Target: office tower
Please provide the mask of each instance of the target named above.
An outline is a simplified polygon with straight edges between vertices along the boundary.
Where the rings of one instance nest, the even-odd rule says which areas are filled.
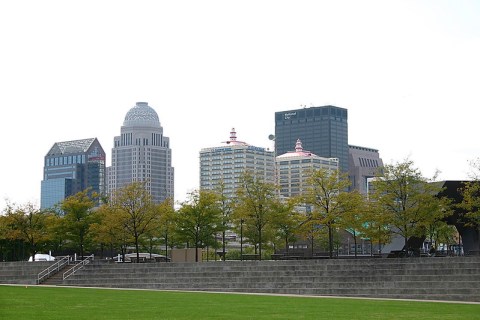
[[[290,151],[276,157],[276,163],[278,184],[280,188],[280,195],[286,198],[302,194],[307,188],[307,182],[313,170],[326,169],[336,173],[339,168],[339,163],[337,158],[323,158],[303,149],[301,140],[299,138],[295,146],[295,151]]]
[[[296,143],[297,139],[301,139],[303,146],[318,156],[326,158],[338,158],[340,170],[346,173],[348,172],[348,132],[347,109],[331,106],[324,106],[320,107],[313,107],[277,112],[275,114],[275,148],[276,154],[285,154]]]
[[[99,142],[96,138],[61,142],[55,143],[44,158],[44,170],[43,179],[41,183],[41,209],[51,208],[66,198],[88,188],[93,192],[101,194],[105,194],[106,190],[105,161],[105,153]]]
[[[121,131],[121,135],[114,138],[114,146],[112,149],[112,163],[108,170],[108,188],[111,196],[115,190],[133,182],[145,182],[146,187],[152,198],[155,203],[160,203],[169,198],[173,200],[174,196],[174,169],[172,166],[172,153],[169,138],[165,136],[156,111],[145,102],[138,102],[126,114]]]
[[[223,182],[226,196],[233,196],[239,185],[241,176],[247,171],[251,172],[255,176],[260,177],[266,182],[274,183],[274,152],[264,148],[252,146],[244,142],[237,140],[235,128],[232,128],[229,140],[222,143],[221,146],[200,149],[200,189],[209,190],[214,190]]]
[[[349,175],[351,182],[351,189],[357,190],[363,194],[367,194],[369,178],[375,177],[378,169],[383,166],[383,162],[379,155],[378,150],[364,147],[349,145]]]

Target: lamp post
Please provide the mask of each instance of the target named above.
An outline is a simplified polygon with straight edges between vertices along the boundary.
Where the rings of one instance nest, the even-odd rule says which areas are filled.
[[[243,226],[244,220],[243,217],[240,221],[241,225],[240,232],[240,247],[241,261],[243,261]]]

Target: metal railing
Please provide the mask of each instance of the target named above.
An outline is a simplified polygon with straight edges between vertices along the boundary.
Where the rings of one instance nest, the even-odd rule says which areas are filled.
[[[72,268],[67,271],[63,274],[63,280],[67,279],[69,277],[79,270],[83,268],[84,266],[88,264],[95,259],[93,254],[87,257],[83,260],[78,263]]]
[[[37,284],[39,284],[46,279],[52,275],[60,271],[63,267],[69,263],[70,257],[66,256],[61,259],[46,269],[40,272],[37,276]]]

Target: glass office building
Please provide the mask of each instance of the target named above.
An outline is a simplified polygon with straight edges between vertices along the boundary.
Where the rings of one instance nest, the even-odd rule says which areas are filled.
[[[321,157],[328,158],[339,158],[339,167],[342,172],[348,173],[349,160],[348,135],[348,121],[347,109],[331,106],[324,106],[320,107],[312,107],[285,111],[275,112],[275,151],[278,156],[287,153],[296,143],[297,139],[301,140],[304,148]]]
[[[44,158],[44,170],[43,179],[41,183],[41,209],[51,208],[69,196],[73,195],[88,188],[93,192],[104,194],[106,193],[106,170],[105,153],[99,142],[96,138],[85,139],[55,143]]]
[[[172,166],[172,153],[169,138],[165,136],[156,111],[145,102],[138,102],[126,114],[121,131],[121,135],[114,138],[114,146],[112,150],[112,165],[108,169],[108,185],[109,193],[112,194],[115,190],[133,182],[145,182],[146,187],[154,202],[160,203],[169,198],[174,200],[174,169]]]

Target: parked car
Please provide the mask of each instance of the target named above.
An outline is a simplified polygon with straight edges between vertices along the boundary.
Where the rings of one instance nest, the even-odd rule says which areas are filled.
[[[35,254],[35,261],[54,261],[56,260],[55,257],[49,254],[44,254],[39,253]],[[30,262],[34,261],[32,256],[31,255],[28,261]]]

